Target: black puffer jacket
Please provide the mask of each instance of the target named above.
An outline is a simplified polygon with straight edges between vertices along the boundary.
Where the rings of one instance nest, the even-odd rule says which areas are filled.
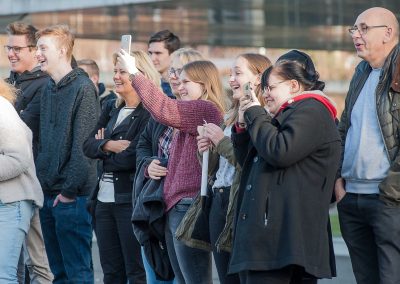
[[[35,159],[37,154],[38,141],[39,137],[40,111],[40,100],[42,91],[47,84],[50,77],[45,73],[40,70],[40,67],[36,67],[31,71],[26,71],[20,74],[13,72],[10,73],[10,77],[6,79],[7,82],[15,86],[19,90],[15,104],[15,107],[22,120],[26,123],[33,133],[33,151]]]
[[[383,70],[376,90],[377,114],[380,127],[384,142],[387,155],[391,165],[388,175],[379,185],[380,193],[381,198],[387,203],[400,206],[400,157],[399,153],[400,139],[400,94],[399,89],[395,90],[392,86],[393,76],[399,63],[396,63],[400,51],[400,47],[398,44],[391,52],[387,58],[382,68]],[[358,97],[372,69],[368,62],[362,61],[357,67],[354,75],[351,81],[345,103],[345,108],[343,112],[339,126],[339,130],[342,140],[342,163],[343,161],[344,149],[346,141],[347,132],[351,125],[351,113]],[[341,167],[337,175],[340,177]]]

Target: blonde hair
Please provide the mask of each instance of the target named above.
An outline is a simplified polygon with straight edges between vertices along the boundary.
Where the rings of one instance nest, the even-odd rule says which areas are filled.
[[[264,71],[272,65],[271,61],[265,56],[260,54],[252,53],[246,53],[238,55],[237,58],[242,58],[246,60],[249,70],[255,75],[260,76],[261,81],[261,76]],[[239,101],[233,101],[231,109],[227,113],[226,125],[231,125],[235,123],[238,119]],[[262,98],[262,91],[261,84],[258,84],[254,91],[261,105],[264,106],[264,101]]]
[[[130,55],[134,57],[135,57],[137,69],[147,78],[151,81],[158,87],[161,89],[161,77],[160,73],[156,70],[148,54],[140,50],[135,50],[137,51],[131,51]],[[114,53],[113,56],[113,62],[114,66],[116,65],[118,57],[118,53]],[[121,105],[123,101],[123,99],[118,96],[117,100],[116,101],[116,105],[117,107]]]
[[[0,80],[0,96],[4,98],[8,101],[13,104],[15,102],[16,98],[16,93],[17,91],[15,87],[9,84],[2,80]]]
[[[201,84],[203,87],[204,92],[201,99],[207,100],[213,102],[221,112],[221,113],[225,113],[224,98],[224,93],[222,84],[217,67],[210,61],[202,60],[191,62],[183,66],[183,70],[191,81]]]
[[[65,47],[66,49],[66,54],[68,61],[71,61],[75,37],[74,35],[70,30],[68,25],[56,25],[40,30],[36,33],[36,37],[37,41],[40,37],[47,36],[54,36],[56,39],[59,48],[61,48]]]
[[[172,53],[171,56],[171,62],[175,59],[179,59],[179,60],[183,66],[184,65],[190,62],[195,61],[203,60],[205,59],[202,54],[198,51],[192,48],[180,48]]]

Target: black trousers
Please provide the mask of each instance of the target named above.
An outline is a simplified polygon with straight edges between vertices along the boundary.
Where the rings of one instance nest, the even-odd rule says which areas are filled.
[[[104,284],[128,284],[146,283],[146,278],[141,255],[141,248],[133,232],[131,221],[132,211],[132,204],[103,203],[98,200],[95,213],[96,223],[95,230],[99,248],[100,260],[104,275]]]
[[[240,279],[242,284],[259,284],[263,283],[268,284],[317,284],[317,279],[305,273],[303,268],[299,266],[295,265],[290,265],[279,270],[261,271],[246,271],[240,272]]]
[[[210,211],[209,218],[210,238],[213,251],[213,255],[219,278],[221,284],[239,284],[240,280],[238,274],[234,274],[230,275],[227,274],[229,265],[230,257],[230,253],[223,251],[218,252],[215,245],[217,240],[225,225],[227,209],[229,202],[230,187],[227,188],[219,188],[215,189],[213,195],[212,193],[212,198]]]
[[[400,207],[389,206],[379,199],[378,194],[359,194],[347,193],[343,199],[337,205],[341,230],[344,239],[349,250],[351,260],[353,269],[357,283],[362,284],[374,284],[379,283],[383,284],[400,283]]]

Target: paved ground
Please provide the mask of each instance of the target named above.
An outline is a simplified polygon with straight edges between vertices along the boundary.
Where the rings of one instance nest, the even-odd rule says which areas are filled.
[[[356,284],[352,270],[351,265],[346,246],[341,238],[334,238],[334,244],[336,256],[336,261],[338,277],[331,280],[323,280],[319,281],[319,284]],[[95,273],[95,283],[103,283],[102,278],[102,272],[99,260],[98,249],[96,240],[93,243],[93,261]],[[216,271],[214,266],[213,271],[213,284],[219,284]]]

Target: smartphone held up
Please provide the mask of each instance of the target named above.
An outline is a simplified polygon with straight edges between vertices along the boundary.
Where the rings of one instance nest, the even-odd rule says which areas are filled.
[[[253,97],[251,91],[252,93],[253,88],[252,87],[251,82],[247,82],[243,87],[243,92],[245,97],[251,101],[253,101]]]
[[[132,36],[130,35],[122,35],[121,40],[121,49],[122,49],[128,53],[129,55],[131,52],[131,46]]]

